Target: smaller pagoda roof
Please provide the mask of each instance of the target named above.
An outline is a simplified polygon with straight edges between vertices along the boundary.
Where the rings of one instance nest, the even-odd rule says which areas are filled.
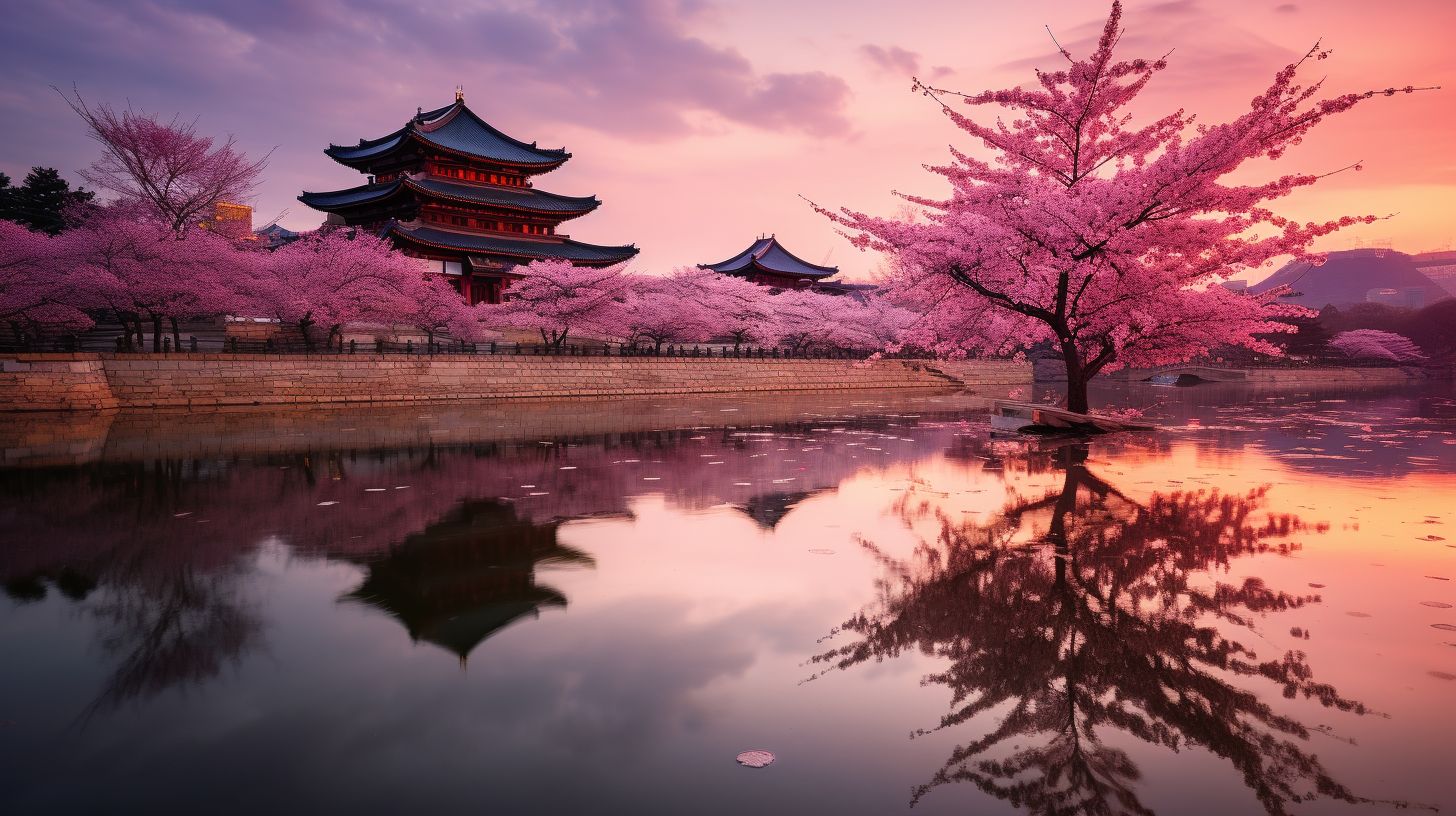
[[[395,181],[364,185],[343,190],[327,192],[305,192],[297,198],[310,207],[328,212],[384,201],[402,192],[414,191],[429,197],[550,214],[581,215],[596,209],[602,203],[593,196],[576,197],[559,195],[529,188],[517,188],[457,182],[425,177],[417,178],[406,176]]]
[[[806,262],[783,247],[774,235],[757,240],[743,251],[727,260],[714,264],[705,264],[700,267],[726,274],[742,274],[751,270],[793,277],[818,279],[833,275],[839,271],[837,267],[822,266]]]
[[[602,246],[558,238],[533,239],[455,232],[424,226],[411,226],[392,221],[382,232],[422,246],[457,251],[474,255],[489,255],[519,258],[527,261],[540,259],[561,260],[584,264],[611,264],[626,261],[638,254],[639,250],[635,245],[617,246]]]
[[[859,295],[868,295],[879,289],[878,285],[871,283],[855,283],[836,281],[826,281],[822,280],[814,283],[813,288],[818,291],[834,294]]]
[[[361,139],[357,145],[330,145],[324,153],[345,165],[356,166],[384,157],[410,141],[459,155],[532,168],[551,169],[565,161],[572,155],[563,148],[547,149],[512,138],[487,123],[468,108],[461,97],[449,106],[417,114],[402,128],[377,139]]]

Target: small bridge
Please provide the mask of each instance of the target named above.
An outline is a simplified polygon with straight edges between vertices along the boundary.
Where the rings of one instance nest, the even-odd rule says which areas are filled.
[[[1147,381],[1156,377],[1160,379],[1172,378],[1179,384],[1195,384],[1199,382],[1243,382],[1248,380],[1248,372],[1242,369],[1216,367],[1199,365],[1180,364],[1151,368],[1131,369],[1121,373],[1121,378],[1133,381]]]

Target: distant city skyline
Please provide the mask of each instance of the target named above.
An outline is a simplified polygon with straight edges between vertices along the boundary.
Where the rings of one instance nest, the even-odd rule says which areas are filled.
[[[893,10],[867,2],[709,2],[705,0],[523,0],[507,3],[440,2],[409,10],[389,2],[168,0],[22,0],[8,6],[0,59],[7,78],[0,90],[0,170],[18,180],[32,165],[53,166],[74,183],[99,150],[52,86],[78,89],[89,100],[196,119],[202,133],[233,134],[252,156],[275,149],[255,202],[258,227],[277,216],[290,229],[311,229],[323,220],[294,196],[358,184],[357,174],[325,157],[323,149],[396,130],[417,109],[445,106],[461,84],[472,109],[512,136],[574,153],[540,185],[567,195],[597,195],[606,206],[567,232],[581,241],[641,246],[634,268],[651,274],[728,257],[759,235],[775,233],[811,263],[838,265],[845,280],[872,276],[879,256],[857,252],[802,200],[892,215],[904,206],[891,190],[936,195],[944,188],[919,166],[947,161],[946,144],[976,149],[930,102],[909,92],[910,76],[967,92],[1026,83],[1035,66],[1054,67],[1059,60],[1045,26],[1072,52],[1085,53],[1110,4],[1047,0],[1012,7],[936,0]],[[1280,212],[1305,221],[1366,212],[1397,217],[1340,232],[1317,247],[1328,250],[1387,245],[1411,254],[1455,247],[1456,162],[1447,149],[1456,114],[1456,73],[1445,38],[1456,26],[1456,8],[1440,0],[1392,0],[1375,13],[1356,0],[1309,3],[1128,0],[1121,56],[1157,57],[1172,49],[1170,64],[1133,110],[1144,119],[1181,106],[1213,123],[1234,115],[1283,66],[1321,37],[1334,56],[1310,68],[1310,81],[1328,73],[1327,94],[1408,85],[1445,85],[1445,90],[1373,101],[1328,123],[1269,172],[1325,172],[1360,161],[1364,171],[1343,173],[1281,204]]]

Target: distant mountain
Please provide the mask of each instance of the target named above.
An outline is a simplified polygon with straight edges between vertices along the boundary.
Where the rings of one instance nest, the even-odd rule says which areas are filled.
[[[1417,265],[1413,256],[1387,249],[1358,249],[1329,253],[1326,261],[1321,267],[1302,261],[1291,262],[1263,281],[1250,287],[1250,292],[1261,293],[1277,286],[1288,285],[1295,295],[1286,299],[1290,302],[1315,309],[1330,305],[1342,308],[1369,301],[1417,307],[1434,303],[1453,294],[1424,274]],[[1394,290],[1381,293],[1371,296],[1372,290]]]

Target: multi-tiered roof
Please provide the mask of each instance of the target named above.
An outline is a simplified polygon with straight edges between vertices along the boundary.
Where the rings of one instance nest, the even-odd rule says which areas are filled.
[[[571,197],[535,190],[531,178],[559,167],[572,155],[562,148],[546,149],[517,140],[492,127],[466,106],[460,92],[450,106],[418,113],[403,127],[383,137],[348,146],[332,145],[325,151],[332,159],[368,175],[369,183],[348,189],[300,195],[301,202],[329,214],[331,222],[376,229],[393,238],[396,245],[447,275],[470,301],[499,301],[501,290],[520,274],[513,268],[538,259],[559,259],[586,266],[605,266],[628,260],[638,252],[636,246],[602,246],[575,241],[557,231],[560,224],[595,210],[602,203],[593,196]]]

